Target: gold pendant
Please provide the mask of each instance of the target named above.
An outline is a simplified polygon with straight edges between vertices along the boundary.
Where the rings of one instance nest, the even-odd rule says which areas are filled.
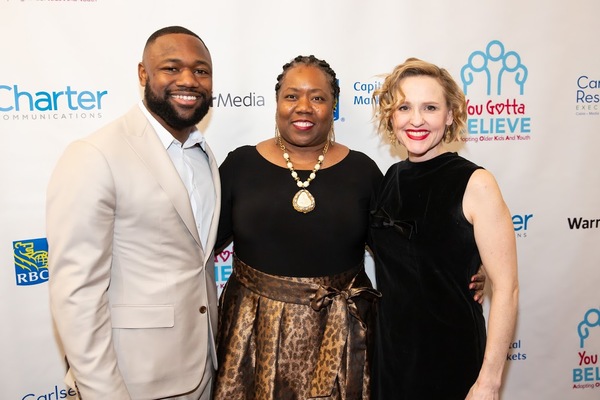
[[[315,208],[315,200],[311,193],[307,190],[303,188],[298,191],[295,195],[292,201],[292,205],[297,212],[307,213],[311,211]]]

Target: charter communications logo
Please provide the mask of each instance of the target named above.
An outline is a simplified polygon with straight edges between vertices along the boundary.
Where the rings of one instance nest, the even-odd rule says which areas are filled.
[[[48,270],[47,266],[48,258],[48,244],[45,238],[16,241],[13,242],[13,247],[15,267],[16,282],[17,286],[29,286],[47,282],[48,278]]]
[[[598,354],[588,353],[591,330],[595,330],[595,337],[600,339],[600,309],[596,308],[591,308],[585,312],[583,319],[577,324],[577,332],[579,339],[579,345],[580,349],[577,353],[578,366],[572,370],[573,389],[600,389],[600,368],[598,365]],[[596,340],[591,343],[600,343],[600,340]]]
[[[498,141],[531,140],[531,118],[526,115],[526,106],[523,100],[528,74],[528,70],[522,61],[520,55],[515,51],[507,51],[503,43],[498,40],[491,40],[484,50],[475,50],[469,56],[467,62],[461,69],[461,79],[464,93],[467,97],[467,110],[468,116],[467,127],[469,135],[461,140],[474,142],[487,141]]]
[[[108,90],[79,90],[69,85],[62,89],[47,91],[22,87],[16,84],[10,85],[0,84],[0,119],[4,121],[15,120],[53,120],[102,118],[101,112],[104,97],[108,94]]]
[[[532,214],[516,214],[512,216],[513,227],[515,232],[516,238],[523,238],[527,237],[527,232],[532,219],[534,215]]]

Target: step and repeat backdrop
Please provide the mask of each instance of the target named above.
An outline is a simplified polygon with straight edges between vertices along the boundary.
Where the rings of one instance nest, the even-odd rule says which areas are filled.
[[[506,0],[502,2],[374,0],[237,1],[3,0],[0,4],[0,291],[0,360],[0,398],[10,400],[55,400],[74,397],[62,380],[65,370],[64,358],[55,337],[48,306],[47,244],[45,237],[45,192],[50,173],[66,145],[121,115],[142,97],[136,73],[145,41],[152,32],[167,25],[182,25],[198,33],[208,45],[214,62],[214,106],[200,126],[221,163],[231,149],[273,136],[275,105],[274,86],[282,65],[297,55],[313,54],[328,61],[338,74],[341,91],[335,122],[336,140],[371,156],[383,171],[406,156],[401,148],[391,148],[376,135],[372,118],[371,94],[382,83],[382,75],[409,57],[418,57],[446,67],[461,85],[468,99],[469,133],[453,150],[494,172],[512,213],[518,248],[521,297],[517,331],[507,354],[507,369],[502,398],[514,400],[600,399],[600,108],[600,4],[596,0],[563,2]],[[232,271],[232,248],[216,256],[216,284],[221,289]],[[373,261],[366,255],[370,275]]]

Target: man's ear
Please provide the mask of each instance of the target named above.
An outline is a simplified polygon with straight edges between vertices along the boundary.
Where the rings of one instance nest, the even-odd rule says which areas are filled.
[[[147,80],[147,73],[145,68],[142,62],[141,61],[138,65],[138,76],[139,82],[141,86],[146,86]]]

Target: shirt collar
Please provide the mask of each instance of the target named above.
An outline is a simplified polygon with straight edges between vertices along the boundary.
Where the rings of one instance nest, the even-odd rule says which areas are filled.
[[[140,101],[139,106],[143,113],[147,118],[152,126],[164,147],[167,149],[173,144],[174,144],[180,147],[183,145],[179,141],[172,136],[170,132],[168,132],[148,110],[142,101]],[[205,139],[201,132],[195,126],[193,132],[191,132],[183,146],[185,148],[191,147],[197,144],[205,151]]]

